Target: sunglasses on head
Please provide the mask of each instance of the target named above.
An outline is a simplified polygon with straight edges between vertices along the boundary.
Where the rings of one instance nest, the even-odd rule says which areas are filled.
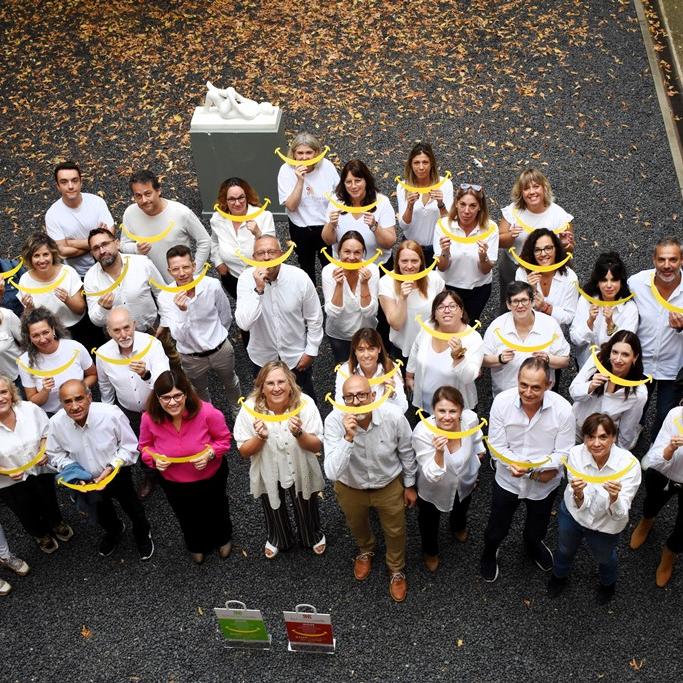
[[[471,189],[475,191],[475,192],[479,192],[482,190],[482,186],[476,184],[462,183],[459,187],[463,190],[467,190]]]

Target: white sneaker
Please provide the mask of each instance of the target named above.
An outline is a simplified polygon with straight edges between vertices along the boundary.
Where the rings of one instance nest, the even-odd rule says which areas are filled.
[[[0,567],[5,567],[20,576],[25,576],[29,573],[30,569],[29,565],[23,560],[11,554],[8,558],[0,558]]]
[[[11,590],[11,585],[7,582],[1,579],[0,580],[0,596],[6,596]]]

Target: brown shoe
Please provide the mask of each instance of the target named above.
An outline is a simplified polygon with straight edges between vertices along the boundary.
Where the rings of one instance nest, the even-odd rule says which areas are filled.
[[[203,553],[191,553],[191,557],[194,563],[199,565],[203,563],[205,559],[205,557]]]
[[[677,559],[677,555],[670,550],[667,545],[664,545],[662,551],[660,562],[656,571],[656,585],[661,588],[666,586],[670,580],[673,572],[673,568]]]
[[[232,543],[233,542],[229,541],[223,545],[218,548],[218,554],[221,559],[226,559],[231,554],[232,548]]]
[[[147,499],[151,495],[154,490],[156,486],[156,478],[152,476],[145,475],[141,484],[137,491],[138,499],[143,500]]]
[[[437,571],[439,564],[439,555],[433,556],[425,554],[424,553],[423,558],[424,564],[428,571],[433,573]]]
[[[401,572],[396,572],[391,575],[389,590],[391,598],[396,602],[402,602],[406,599],[407,591],[407,581],[405,575]]]
[[[647,539],[650,532],[654,524],[655,518],[650,518],[650,519],[643,517],[633,531],[630,540],[629,547],[634,550],[635,550],[642,546]]]
[[[469,532],[465,527],[464,529],[458,530],[454,532],[454,536],[456,540],[460,543],[465,543],[467,540],[469,536]]]
[[[357,581],[363,581],[367,579],[371,571],[374,552],[364,552],[356,556],[354,560],[354,575]]]

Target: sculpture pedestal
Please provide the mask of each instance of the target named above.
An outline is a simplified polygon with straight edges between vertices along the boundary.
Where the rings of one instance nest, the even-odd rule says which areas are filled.
[[[190,132],[192,151],[197,173],[202,204],[202,214],[211,216],[220,184],[229,177],[240,177],[247,181],[257,192],[262,203],[267,196],[271,201],[268,209],[274,216],[285,217],[285,208],[278,202],[277,175],[282,162],[273,150],[279,146],[285,154],[288,146],[283,134],[279,130],[282,111],[277,107],[272,115],[261,114],[252,120],[236,119],[222,119],[217,112],[207,112],[204,107],[197,107],[192,118]]]

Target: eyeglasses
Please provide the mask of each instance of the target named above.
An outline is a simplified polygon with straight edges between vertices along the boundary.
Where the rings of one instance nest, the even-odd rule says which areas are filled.
[[[106,241],[99,243],[101,244],[96,245],[91,248],[91,251],[98,251],[104,248],[106,248],[113,243],[113,240],[108,240],[110,241]]]
[[[520,307],[525,306],[529,304],[531,300],[528,298],[525,298],[521,299],[514,299],[510,301],[510,305],[514,307]]]
[[[463,183],[459,186],[461,190],[465,190],[465,191],[470,189],[476,191],[474,192],[479,192],[482,190],[482,186],[475,184]]]
[[[186,394],[184,392],[180,392],[169,396],[163,395],[165,396],[158,396],[159,400],[163,403],[167,405],[174,403],[181,403],[184,398],[185,398]]]
[[[229,203],[239,203],[243,202],[246,198],[245,194],[238,197],[228,198],[225,200]]]
[[[353,404],[357,399],[360,404],[367,400],[370,395],[370,392],[357,392],[355,393],[344,394],[342,397],[344,401],[347,405]]]
[[[543,247],[535,247],[533,251],[535,255],[545,254],[549,254],[555,250],[555,246],[553,245],[547,245]]]
[[[281,254],[281,249],[268,249],[266,250],[260,250],[253,253],[254,257],[258,259],[264,258],[268,258],[272,256],[277,256]]]
[[[442,312],[447,311],[454,310],[458,308],[459,308],[458,304],[454,303],[450,304],[442,304],[436,307],[436,311]]]

